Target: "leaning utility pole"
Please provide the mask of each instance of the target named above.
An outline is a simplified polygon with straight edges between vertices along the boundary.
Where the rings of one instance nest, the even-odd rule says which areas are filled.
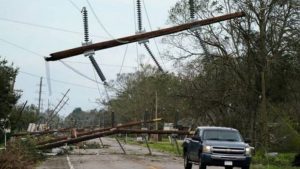
[[[54,116],[54,114],[56,110],[63,101],[66,96],[70,90],[69,88],[67,91],[63,96],[59,102],[51,113],[50,112],[49,118],[47,122],[48,123],[51,121]]]
[[[50,57],[46,57],[45,60],[48,61],[54,61],[74,56],[82,54],[86,52],[87,51],[95,51],[109,48],[127,44],[140,41],[146,40],[148,39],[166,35],[179,32],[197,27],[211,24],[227,20],[246,16],[244,12],[235,12],[237,13],[233,13],[216,17],[211,18],[192,22],[172,27],[158,30],[149,32],[142,33],[117,39],[110,40],[102,42],[87,45],[75,48],[62,51],[50,54],[52,56]]]
[[[43,77],[40,78],[39,91],[39,95],[38,106],[38,110],[37,115],[39,116],[41,109],[41,102],[42,88]]]

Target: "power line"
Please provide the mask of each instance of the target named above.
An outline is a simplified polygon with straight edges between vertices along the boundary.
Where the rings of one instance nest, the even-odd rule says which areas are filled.
[[[46,73],[46,77],[48,86],[49,95],[51,96],[52,94],[52,90],[50,76],[51,78],[50,73],[50,66],[48,62],[45,62]]]
[[[85,75],[76,69],[66,63],[61,60],[59,60],[60,62],[68,68],[70,69],[77,74],[89,80],[98,84],[102,84],[89,77]]]
[[[81,11],[79,7],[71,0],[67,0],[72,4],[72,6],[78,10],[80,12]]]
[[[60,80],[52,79],[51,77],[51,81],[64,84],[75,86],[80,87],[91,89],[96,90],[98,89],[92,87],[86,86],[79,84],[68,82]],[[36,74],[25,72],[26,71],[21,71],[19,70],[20,73],[28,75],[33,77],[40,78],[41,76]]]
[[[114,37],[105,27],[104,25],[99,18],[95,12],[90,2],[88,1],[90,0],[86,0],[93,14],[96,19],[96,20],[101,27],[106,33],[108,35],[114,40],[115,40],[121,43],[125,43],[127,42],[123,41],[118,40],[115,38]]]
[[[80,35],[84,34],[83,33],[71,30],[55,27],[43,25],[27,22],[15,20],[1,17],[0,16],[0,20],[3,21],[10,22],[12,23],[25,25],[35,27],[46,29],[47,29],[63,32],[70,33]],[[97,37],[107,39],[107,37],[96,35],[92,35],[90,36]]]
[[[101,96],[100,88],[99,87],[98,83],[96,83],[97,88],[99,96]],[[97,78],[95,70],[93,68],[93,70],[95,81],[97,81]]]
[[[152,26],[150,21],[150,17],[149,17],[145,1],[143,0],[144,8],[146,16],[149,26],[150,30],[153,31]],[[165,68],[166,68],[164,61],[161,56],[161,52],[160,51],[157,43],[155,37],[153,40],[155,44],[156,48],[158,52],[158,54]]]
[[[23,50],[27,52],[40,57],[44,57],[44,56],[38,53],[31,50],[25,48],[16,44],[9,41],[5,40],[1,38],[0,37],[0,41],[1,41],[15,47]]]
[[[27,49],[23,47],[8,41],[0,38],[0,41],[2,41],[18,48],[28,52],[32,54],[40,57],[44,57],[44,56],[38,53],[31,50]],[[96,83],[98,83],[98,82],[87,76],[82,73],[69,65],[62,61],[59,62],[63,63],[63,65],[70,69],[79,75],[87,79]]]
[[[121,70],[122,71],[125,60],[125,58],[127,54],[128,46],[130,45],[126,45],[126,47],[123,57],[121,66],[119,72],[119,74],[121,74]]]
[[[132,68],[133,69],[138,68],[134,66],[122,65],[106,64],[98,64],[102,66],[113,67],[119,67],[117,68],[121,67],[126,68]],[[87,62],[73,61],[64,61],[64,62],[68,63],[72,63],[83,64],[90,65],[92,64]]]

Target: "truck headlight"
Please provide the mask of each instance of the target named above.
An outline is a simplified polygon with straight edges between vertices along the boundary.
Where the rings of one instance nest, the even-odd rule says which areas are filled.
[[[246,147],[245,150],[245,154],[250,156],[251,154],[251,148],[250,147]]]
[[[203,152],[206,153],[210,153],[212,148],[213,147],[209,146],[205,145],[207,146],[203,146]]]

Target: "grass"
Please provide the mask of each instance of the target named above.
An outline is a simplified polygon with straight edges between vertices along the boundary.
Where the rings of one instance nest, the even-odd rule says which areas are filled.
[[[293,159],[294,161],[295,153],[279,153],[277,156],[273,157],[268,157],[264,156],[264,154],[260,152],[259,152],[254,156],[252,161],[253,165],[252,169],[300,169],[300,167],[293,167],[291,166]]]
[[[286,166],[282,166],[268,165],[262,165],[252,164],[251,167],[251,169],[299,169],[299,167]]]
[[[173,144],[172,144],[169,142],[149,142],[149,145],[151,149],[154,149],[159,151],[164,152],[170,153],[176,155],[181,155],[182,153],[182,148],[180,144],[178,142],[179,154],[175,143]]]
[[[178,152],[175,143],[171,144],[168,139],[163,139],[162,141],[156,142],[152,141],[148,141],[148,142],[150,149],[156,150],[162,152],[164,152],[176,155],[180,155],[182,154],[182,150],[181,143],[178,142],[179,154]],[[148,147],[147,146],[145,142],[138,142],[133,139],[135,138],[128,138],[127,143],[129,144],[140,145],[144,147]]]

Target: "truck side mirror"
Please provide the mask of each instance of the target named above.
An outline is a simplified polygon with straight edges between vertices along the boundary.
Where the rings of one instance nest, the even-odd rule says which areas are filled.
[[[246,138],[245,137],[244,142],[250,144],[251,143],[251,139],[250,138]]]
[[[202,142],[201,137],[197,136],[192,136],[192,140],[198,141],[201,142],[201,140]]]

